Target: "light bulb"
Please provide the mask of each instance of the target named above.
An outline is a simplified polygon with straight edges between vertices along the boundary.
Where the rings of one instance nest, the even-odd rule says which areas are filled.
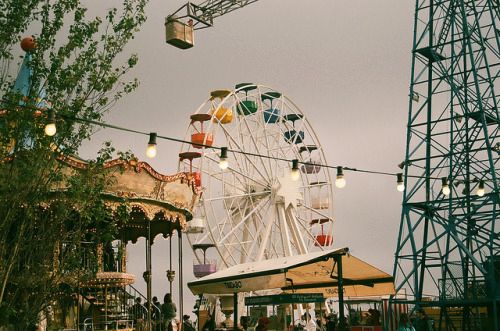
[[[298,161],[299,160],[295,159],[293,160],[292,161],[292,167],[290,175],[291,175],[291,179],[294,181],[298,181],[300,177],[300,172],[298,166]]]
[[[484,196],[485,193],[484,182],[485,181],[481,180],[478,187],[476,194],[480,197]]]
[[[147,157],[152,158],[153,158],[157,155],[157,151],[156,142],[157,135],[155,132],[151,132],[149,135],[149,140],[146,152]]]
[[[47,136],[54,136],[56,133],[57,129],[55,123],[49,123],[45,125],[44,131]]]
[[[47,115],[47,123],[44,129],[45,134],[48,136],[53,136],[55,135],[57,130],[56,126],[55,122],[56,123],[55,113],[53,109],[49,109]]]
[[[147,157],[152,158],[154,158],[157,154],[157,149],[156,144],[148,144],[148,146],[146,150],[146,153]]]
[[[448,196],[449,195],[451,191],[446,177],[443,177],[442,180],[442,193],[446,196]]]
[[[448,187],[450,186],[445,185],[447,186],[443,186],[442,189],[442,193],[446,196],[448,196],[451,192],[450,188]]]
[[[226,159],[221,158],[219,162],[219,165],[220,169],[224,170],[228,168],[229,164],[228,160]]]
[[[221,152],[220,156],[219,165],[220,169],[224,170],[228,168],[229,164],[227,158],[227,147],[221,147]]]
[[[340,166],[338,167],[337,168],[337,174],[335,182],[335,186],[338,188],[344,188],[346,185],[346,181],[344,177],[343,170],[344,169]]]
[[[338,188],[344,188],[346,185],[346,181],[343,175],[339,176],[338,175],[335,181],[335,186]]]
[[[403,182],[403,177],[402,173],[398,173],[397,176],[397,189],[399,192],[403,192],[405,188],[404,181]]]

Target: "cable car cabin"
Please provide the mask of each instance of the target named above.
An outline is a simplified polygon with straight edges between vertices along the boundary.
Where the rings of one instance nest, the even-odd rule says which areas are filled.
[[[261,99],[263,103],[265,103],[269,102],[270,106],[271,107],[263,111],[264,122],[267,123],[277,123],[280,119],[280,111],[279,109],[274,107],[273,105],[273,101],[281,97],[281,93],[277,92],[269,92],[262,94]]]
[[[201,184],[201,173],[199,172],[193,172],[193,168],[192,165],[193,159],[196,159],[201,157],[201,153],[197,152],[181,152],[183,153],[179,153],[179,157],[180,161],[181,162],[185,160],[189,160],[189,172],[193,177],[195,186],[200,188]]]
[[[331,246],[333,242],[333,237],[329,234],[325,234],[324,231],[324,224],[331,222],[331,220],[327,218],[324,218],[320,219],[315,219],[310,222],[311,225],[319,224],[321,227],[321,234],[316,235],[315,237],[315,241],[314,245],[320,247]]]
[[[182,22],[178,20],[174,17],[167,17],[165,22],[166,40],[167,43],[181,49],[188,49],[194,46],[194,33],[193,26]]]
[[[211,274],[216,272],[217,268],[215,263],[206,263],[204,264],[194,264],[193,267],[193,271],[194,275],[196,278],[200,278]]]
[[[207,261],[206,256],[206,250],[210,248],[216,246],[213,244],[207,244],[201,243],[203,244],[194,244],[192,247],[194,251],[201,249],[203,252],[203,262],[198,264],[194,263],[193,266],[193,272],[195,276],[195,277],[199,278],[213,273],[217,271],[217,269],[215,261]]]
[[[232,92],[228,90],[216,90],[211,92],[211,97],[210,99],[212,103],[212,108],[210,113],[214,116],[212,121],[216,123],[225,124],[231,123],[233,119],[233,113],[232,109],[226,108],[221,105],[216,105],[213,100],[220,99],[220,102]]]
[[[329,190],[328,189],[327,182],[321,181],[317,181],[319,182],[311,182],[308,184],[314,188],[314,189],[311,206],[314,209],[328,209],[330,206]]]
[[[284,132],[284,136],[286,141],[289,143],[300,144],[304,139],[304,135],[305,137],[304,131],[297,131],[294,129]],[[295,122],[303,118],[303,114],[288,114],[283,116],[283,120],[286,121],[291,121],[293,126],[295,126]]]
[[[328,209],[330,206],[330,200],[328,196],[327,195],[323,196],[320,196],[318,193],[318,196],[313,197],[312,200],[311,207],[314,209]]]
[[[310,174],[315,174],[319,172],[321,168],[321,166],[319,162],[315,161],[309,161],[308,164],[305,164],[301,166],[301,170],[303,173]]]
[[[187,233],[194,234],[199,233],[203,233],[205,230],[205,223],[204,219],[200,218],[193,218],[192,220],[188,222],[187,231]]]
[[[256,101],[248,98],[248,92],[256,89],[258,87],[252,83],[240,83],[235,86],[236,92],[244,92],[245,94],[244,100],[242,100],[237,104],[236,109],[238,114],[246,116],[254,113],[258,111],[258,106]]]
[[[233,112],[231,109],[220,106],[211,110],[211,113],[214,117],[213,121],[217,123],[223,124],[227,124],[232,122],[233,118]]]
[[[213,116],[209,114],[195,114],[191,116],[191,122],[197,131],[195,124],[196,122],[200,122],[200,130],[192,134],[191,137],[192,147],[200,149],[206,146],[212,146],[213,142],[213,134],[204,132],[204,122],[210,120]]]
[[[318,173],[321,169],[321,165],[319,161],[314,160],[313,157],[309,156],[304,158],[308,164],[305,164],[301,166],[301,170],[303,173],[310,174],[314,174]],[[300,154],[301,153],[308,151],[311,156],[316,149],[317,151],[317,146],[313,145],[308,145],[304,146],[301,146],[299,150]]]
[[[271,108],[264,110],[263,114],[265,123],[273,123],[273,124],[278,122],[280,118],[280,110],[276,108]]]
[[[304,131],[289,130],[289,131],[284,132],[284,135],[285,141],[291,144],[293,143],[295,144],[299,144],[303,141],[305,136]]]

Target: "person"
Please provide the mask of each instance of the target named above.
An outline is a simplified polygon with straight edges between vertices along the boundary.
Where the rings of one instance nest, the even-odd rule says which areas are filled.
[[[153,296],[152,301],[152,305],[151,318],[153,322],[153,329],[156,331],[161,331],[161,315],[160,311],[161,309],[161,304],[158,299],[157,296]]]
[[[312,319],[310,314],[307,312],[305,313],[304,313],[302,317],[302,321],[304,322],[304,327],[306,331],[316,331],[316,328],[317,326],[313,319]]]
[[[129,310],[129,314],[131,315],[137,330],[142,330],[143,325],[145,317],[146,317],[146,310],[142,304],[142,300],[141,297],[136,297],[134,305],[131,306]]]
[[[215,306],[211,314],[209,313],[208,319],[203,326],[202,331],[214,331],[216,327],[215,314]]]
[[[411,324],[409,320],[408,315],[405,313],[401,313],[397,331],[415,331],[415,329]]]
[[[267,331],[268,329],[268,325],[270,321],[267,317],[260,317],[258,320],[257,325],[255,329],[255,331]]]
[[[371,307],[368,311],[370,315],[369,316],[367,322],[368,323],[367,325],[373,326],[377,326],[381,325],[380,320],[380,312],[376,309],[372,309]]]
[[[112,244],[109,240],[104,246],[104,258],[103,256],[104,264],[104,271],[116,271],[116,269],[114,251]]]
[[[326,327],[326,331],[334,331],[336,330],[337,320],[336,315],[332,313],[327,317]]]
[[[415,321],[415,330],[418,331],[432,331],[432,328],[431,323],[424,309],[419,309],[417,312],[417,318]]]
[[[185,331],[195,331],[195,328],[191,320],[189,315],[183,315],[183,321],[182,330]]]
[[[173,303],[171,294],[170,293],[166,293],[164,297],[164,302],[161,307],[161,312],[163,320],[164,327],[162,328],[165,330],[171,330],[172,328],[172,321],[176,316],[177,308],[176,310],[176,305]]]
[[[316,313],[316,325],[319,330],[325,330],[324,324],[321,317],[320,313]]]
[[[242,330],[246,331],[248,328],[249,324],[249,320],[248,316],[241,316],[240,319],[240,326]]]

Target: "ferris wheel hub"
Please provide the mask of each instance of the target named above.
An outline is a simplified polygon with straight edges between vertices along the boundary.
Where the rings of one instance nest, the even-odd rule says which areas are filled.
[[[296,208],[298,202],[302,197],[299,188],[299,181],[293,181],[290,175],[285,170],[285,173],[278,176],[277,181],[272,187],[272,195],[274,199],[275,204],[284,204],[285,209],[291,205]]]

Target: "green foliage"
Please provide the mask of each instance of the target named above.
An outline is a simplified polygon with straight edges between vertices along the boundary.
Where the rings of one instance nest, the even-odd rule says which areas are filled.
[[[0,210],[0,326],[11,324],[18,330],[29,329],[37,320],[38,313],[55,298],[67,295],[74,290],[71,279],[90,277],[96,271],[83,266],[82,256],[95,259],[85,242],[102,242],[116,237],[117,225],[113,220],[119,217],[126,221],[125,206],[119,209],[118,214],[112,215],[102,199],[101,192],[111,179],[104,166],[115,150],[107,143],[95,160],[90,162],[87,168],[72,172],[56,158],[76,153],[82,142],[91,136],[93,128],[75,119],[100,120],[103,113],[111,108],[117,100],[137,87],[137,80],[125,81],[127,74],[138,62],[135,54],[118,62],[119,56],[146,18],[144,14],[145,0],[123,0],[120,8],[111,9],[101,17],[89,17],[86,7],[78,0],[0,0],[0,202],[2,206]],[[34,35],[37,46],[30,54],[29,66],[32,72],[28,95],[13,91],[20,38]],[[47,120],[47,109],[39,108],[41,91],[46,92],[46,99],[57,113],[57,135],[48,138],[43,130]],[[123,157],[131,157],[126,152]]]

